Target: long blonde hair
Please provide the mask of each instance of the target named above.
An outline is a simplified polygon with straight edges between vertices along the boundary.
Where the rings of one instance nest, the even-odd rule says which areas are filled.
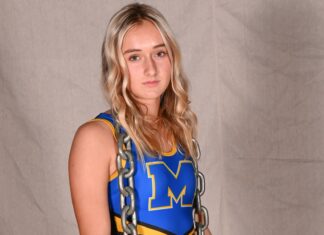
[[[163,150],[158,138],[159,134],[157,127],[163,126],[167,132],[168,138],[174,138],[174,144],[178,144],[186,156],[196,156],[196,154],[192,139],[196,137],[197,118],[190,108],[188,94],[188,82],[184,74],[181,64],[181,59],[180,50],[172,32],[167,22],[161,13],[153,7],[145,4],[134,3],[125,6],[116,13],[111,19],[108,25],[102,47],[102,84],[105,95],[111,107],[113,113],[117,114],[117,117],[122,125],[134,142],[140,157],[143,161],[143,153],[153,156],[163,154]],[[160,107],[158,117],[155,123],[148,121],[133,97],[128,88],[129,78],[127,66],[121,51],[123,40],[126,33],[130,28],[143,22],[145,20],[152,22],[160,32],[167,49],[172,66],[171,80],[169,85],[161,98]]]

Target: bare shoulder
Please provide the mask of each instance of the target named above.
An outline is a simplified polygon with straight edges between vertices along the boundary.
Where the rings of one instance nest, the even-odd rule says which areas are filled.
[[[114,139],[113,134],[111,130],[105,123],[98,121],[88,121],[80,126],[77,130],[75,136],[74,140],[85,140],[90,141],[91,144],[93,142],[98,143],[99,140],[99,144],[103,141],[107,143],[108,142],[112,142],[113,145],[114,143]]]
[[[73,165],[78,164],[85,164],[89,167],[88,163],[91,163],[90,167],[91,166],[99,165],[102,166],[102,164],[108,167],[111,161],[117,153],[116,144],[112,131],[105,123],[97,121],[90,121],[81,125],[77,130],[75,134],[71,148],[69,159],[69,167],[73,167]],[[106,173],[110,174],[108,168]]]

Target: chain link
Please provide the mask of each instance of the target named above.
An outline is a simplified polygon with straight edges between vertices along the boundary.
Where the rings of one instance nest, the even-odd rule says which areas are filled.
[[[118,171],[118,182],[120,193],[121,220],[124,235],[130,234],[137,235],[137,229],[136,231],[137,221],[135,207],[134,176],[135,168],[134,159],[131,150],[131,140],[129,136],[125,133],[120,133],[120,124],[117,118],[115,118],[115,126],[116,134],[118,142],[117,167]],[[128,184],[126,187],[123,183],[126,178]],[[128,168],[126,163],[123,167],[122,160],[129,164]],[[126,198],[129,198],[130,204],[126,204]],[[128,218],[131,222],[127,223]]]
[[[196,192],[192,214],[194,225],[195,230],[197,235],[204,235],[204,230],[208,227],[209,221],[209,217],[207,208],[201,205],[201,196],[204,194],[205,190],[205,178],[203,174],[198,170],[198,160],[200,159],[201,153],[199,145],[197,140],[195,139],[192,140],[196,150],[196,154],[197,154],[196,158],[193,158],[194,165],[196,178]]]

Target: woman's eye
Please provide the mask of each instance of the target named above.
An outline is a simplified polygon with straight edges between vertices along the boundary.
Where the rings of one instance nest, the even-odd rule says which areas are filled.
[[[167,55],[167,52],[163,51],[159,51],[157,54],[158,57],[163,57]]]
[[[133,55],[129,57],[129,61],[137,61],[141,58],[140,57],[136,55]]]

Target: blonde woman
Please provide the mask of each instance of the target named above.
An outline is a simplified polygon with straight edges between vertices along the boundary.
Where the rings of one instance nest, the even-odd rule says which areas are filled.
[[[116,160],[118,151],[117,145],[119,133],[127,133],[131,139],[131,149],[135,167],[134,177],[135,211],[137,224],[136,229],[139,234],[194,234],[192,212],[196,186],[194,167],[192,156],[196,156],[195,147],[191,139],[196,138],[196,117],[189,106],[187,81],[181,67],[180,51],[170,29],[161,13],[151,6],[136,3],[125,6],[114,15],[110,21],[107,29],[102,48],[102,83],[111,109],[98,115],[93,119],[80,126],[75,135],[71,149],[69,161],[69,171],[72,199],[75,213],[81,235],[95,235],[122,234],[122,213]],[[123,168],[129,166],[129,162],[122,161]],[[123,184],[127,185],[128,179],[124,179]],[[126,204],[131,202],[126,198]],[[206,234],[210,234],[208,228]]]

